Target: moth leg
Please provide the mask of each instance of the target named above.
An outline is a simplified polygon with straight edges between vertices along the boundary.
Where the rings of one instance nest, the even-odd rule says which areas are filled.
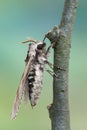
[[[43,41],[44,42],[46,38],[46,36],[45,34]]]
[[[58,77],[58,75],[56,75],[53,71],[46,69],[47,72],[53,77],[53,76]]]
[[[55,42],[51,43],[51,44],[47,49],[46,53],[45,53],[47,57],[49,55],[50,51],[50,49],[54,47],[55,46]]]
[[[47,58],[50,52],[51,46],[51,45],[47,48],[46,54]]]
[[[45,52],[46,56],[49,54],[50,50],[51,46],[52,48],[52,43],[47,49],[46,54]],[[43,40],[43,44],[46,38],[47,38],[45,34],[45,36]]]
[[[46,62],[53,71],[53,68],[56,68],[60,70],[65,71],[63,68],[57,67],[57,66],[53,64],[48,61],[46,61]]]

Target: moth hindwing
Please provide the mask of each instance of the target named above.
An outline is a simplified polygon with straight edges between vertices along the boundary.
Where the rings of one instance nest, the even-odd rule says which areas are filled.
[[[30,101],[32,107],[36,105],[37,103],[41,92],[43,79],[43,74],[45,66],[46,60],[47,62],[47,57],[46,44],[43,42],[39,42],[33,41],[34,43],[29,44],[29,48],[27,54],[27,58],[26,56],[25,63],[26,63],[24,72],[21,78],[21,79],[16,95],[13,105],[11,116],[12,120],[13,119],[15,118],[19,108],[19,106],[21,102],[23,95],[24,97],[24,101],[27,102],[28,97]]]

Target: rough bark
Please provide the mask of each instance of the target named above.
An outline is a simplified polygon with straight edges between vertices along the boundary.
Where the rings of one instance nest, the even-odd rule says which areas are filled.
[[[64,8],[61,21],[59,26],[55,27],[46,35],[48,39],[52,42],[55,42],[56,44],[54,48],[54,65],[60,67],[64,69],[64,71],[56,68],[54,68],[54,72],[58,75],[58,78],[54,77],[53,82],[53,103],[49,109],[49,114],[51,119],[52,129],[53,130],[70,130],[70,120],[69,109],[68,92],[68,83],[69,63],[70,52],[71,42],[71,38],[74,24],[76,13],[77,6],[78,4],[78,0],[65,0]]]

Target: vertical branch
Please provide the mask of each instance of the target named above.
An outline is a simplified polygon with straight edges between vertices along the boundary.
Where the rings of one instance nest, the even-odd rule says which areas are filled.
[[[54,63],[55,65],[60,67],[66,70],[64,71],[58,70],[55,68],[54,67],[54,71],[58,76],[58,78],[54,77],[53,82],[53,103],[51,107],[49,109],[50,119],[51,117],[52,130],[70,130],[70,120],[69,109],[68,92],[68,82],[69,64],[70,51],[71,43],[71,39],[74,23],[75,19],[76,11],[78,0],[65,0],[64,8],[61,21],[59,26],[57,27],[55,27],[46,35],[49,40],[56,43],[56,46],[54,48]]]

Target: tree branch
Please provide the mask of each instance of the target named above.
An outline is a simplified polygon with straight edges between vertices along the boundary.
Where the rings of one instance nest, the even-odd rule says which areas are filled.
[[[52,125],[52,130],[70,130],[70,121],[69,110],[68,93],[68,81],[69,63],[70,50],[71,44],[71,38],[74,25],[75,18],[76,14],[77,4],[78,6],[78,0],[65,0],[64,8],[61,21],[59,26],[55,27],[50,31],[48,32],[46,36],[51,42],[55,42],[54,53],[54,65],[55,65],[64,69],[66,71],[59,70],[55,68],[54,69],[54,74],[55,72],[58,76],[58,78],[54,77],[53,82],[53,103],[49,109],[49,114],[51,119]]]

